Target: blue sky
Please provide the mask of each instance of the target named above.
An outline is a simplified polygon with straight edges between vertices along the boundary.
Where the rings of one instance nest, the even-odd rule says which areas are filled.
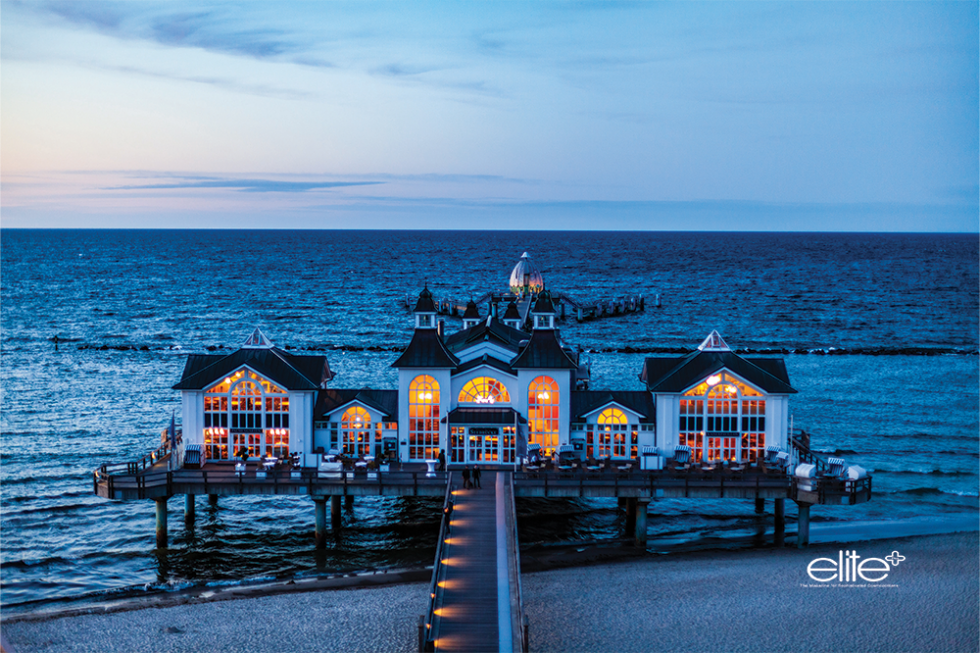
[[[0,2],[1,220],[6,227],[417,228],[950,231],[978,231],[978,105],[978,3],[763,3],[271,3],[90,2]]]

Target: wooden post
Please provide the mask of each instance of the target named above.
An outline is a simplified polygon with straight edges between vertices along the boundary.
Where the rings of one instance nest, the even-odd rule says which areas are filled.
[[[196,514],[196,496],[192,494],[185,494],[185,508],[184,510],[185,522],[192,523],[194,522]]]
[[[780,547],[784,545],[785,523],[785,516],[784,512],[785,508],[785,498],[777,498],[774,502],[774,513],[775,517],[774,528],[775,545]]]
[[[353,509],[354,503],[354,499],[353,495],[346,495],[345,498],[345,509],[349,510]]]
[[[647,543],[647,516],[649,499],[635,499],[636,503],[635,526],[635,540],[636,546],[645,548]]]
[[[755,497],[755,513],[760,515],[765,513],[765,499],[761,497]]]
[[[338,531],[341,527],[341,503],[339,495],[331,496],[331,526],[334,531]]]
[[[797,502],[798,508],[798,525],[797,548],[803,548],[809,546],[809,518],[810,504],[806,503]]]
[[[315,505],[315,540],[317,549],[324,549],[326,546],[326,501],[325,497],[313,497]]]
[[[625,528],[627,532],[635,529],[637,509],[637,498],[626,498],[625,503],[626,521]]]
[[[214,494],[209,494],[208,496],[209,506],[213,507],[217,507],[218,503],[218,495]]]
[[[161,497],[154,499],[156,512],[156,544],[158,549],[163,549],[167,548],[167,502],[170,497]]]

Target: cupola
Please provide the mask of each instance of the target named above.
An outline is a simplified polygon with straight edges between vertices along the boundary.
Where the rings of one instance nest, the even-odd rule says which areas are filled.
[[[542,290],[538,296],[531,310],[533,321],[533,327],[535,330],[542,329],[555,329],[555,323],[556,312],[550,291]]]
[[[467,303],[465,311],[462,317],[462,323],[463,329],[467,329],[478,324],[481,320],[479,310],[475,302],[472,299]]]
[[[436,308],[432,293],[428,290],[427,283],[423,290],[420,294],[413,312],[415,316],[415,329],[436,329]]]

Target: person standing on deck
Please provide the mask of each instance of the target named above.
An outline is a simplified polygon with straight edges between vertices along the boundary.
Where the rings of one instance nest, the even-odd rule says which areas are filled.
[[[470,467],[466,466],[462,472],[463,484],[463,489],[468,489],[471,487],[470,474]]]
[[[444,451],[440,450],[438,457],[438,471],[445,471],[446,467],[446,457]]]
[[[482,489],[481,480],[481,476],[482,472],[478,465],[474,465],[473,473],[472,478],[473,476],[473,485],[477,488]]]

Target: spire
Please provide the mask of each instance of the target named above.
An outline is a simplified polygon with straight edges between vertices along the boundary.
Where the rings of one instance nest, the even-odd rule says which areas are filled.
[[[534,329],[554,329],[554,322],[557,311],[555,309],[550,291],[546,290],[542,290],[531,309],[531,313],[533,317]]]
[[[270,349],[274,347],[274,345],[257,326],[242,346],[243,349]]]
[[[432,293],[427,287],[427,282],[420,294],[413,312],[414,312],[416,321],[415,328],[436,328],[435,320],[436,308]]]
[[[707,337],[697,348],[701,351],[716,352],[731,351],[731,349],[720,335],[717,330],[713,330]]]

